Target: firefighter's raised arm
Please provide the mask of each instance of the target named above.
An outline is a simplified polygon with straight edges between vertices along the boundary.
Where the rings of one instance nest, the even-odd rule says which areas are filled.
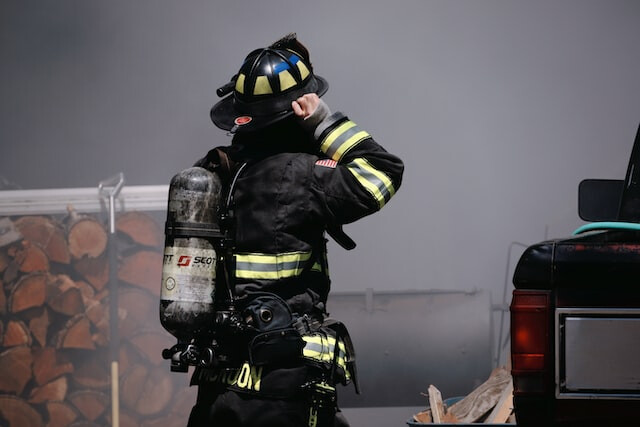
[[[292,103],[294,112],[299,118],[300,124],[309,132],[313,134],[320,150],[329,160],[317,162],[315,174],[317,188],[323,192],[321,198],[326,205],[327,210],[331,215],[330,222],[336,224],[348,223],[381,209],[392,197],[400,187],[404,168],[402,161],[396,156],[389,153],[374,140],[371,135],[341,112],[332,113],[324,101],[314,94],[305,94]]]

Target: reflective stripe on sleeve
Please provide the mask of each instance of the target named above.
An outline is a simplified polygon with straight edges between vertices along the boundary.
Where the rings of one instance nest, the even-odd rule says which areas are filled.
[[[348,170],[354,175],[362,187],[368,191],[373,197],[381,208],[386,204],[395,193],[395,189],[389,177],[384,173],[376,169],[364,158],[357,158],[347,165]]]
[[[352,148],[362,141],[370,136],[370,134],[362,129],[352,121],[347,120],[328,133],[321,142],[320,149],[333,160],[338,161]]]

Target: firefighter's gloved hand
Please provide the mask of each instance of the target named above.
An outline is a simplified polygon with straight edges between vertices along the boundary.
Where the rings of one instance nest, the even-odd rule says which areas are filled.
[[[329,108],[325,102],[319,98],[317,94],[313,93],[309,93],[304,95],[291,103],[295,115],[300,119],[299,121],[303,128],[312,134],[318,125],[320,123],[331,114]]]

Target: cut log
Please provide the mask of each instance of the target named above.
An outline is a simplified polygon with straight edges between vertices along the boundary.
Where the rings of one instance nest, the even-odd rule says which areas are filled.
[[[146,360],[157,366],[167,362],[162,357],[162,350],[172,347],[175,344],[176,340],[173,336],[166,332],[156,331],[150,331],[142,331],[129,338],[129,341],[140,355]]]
[[[67,393],[68,387],[67,377],[62,376],[42,386],[34,388],[31,392],[29,401],[35,404],[53,401],[64,401]]]
[[[73,316],[84,312],[85,308],[81,291],[71,279],[66,276],[57,276],[54,280],[50,281],[47,286],[47,292],[46,303],[55,312],[68,316]]]
[[[184,378],[187,380],[182,386],[178,383],[176,395],[172,403],[170,413],[184,419],[188,419],[192,408],[197,399],[197,387],[190,387],[188,383],[188,378]],[[175,379],[173,384],[176,384]]]
[[[64,402],[51,401],[46,403],[46,407],[48,415],[48,420],[47,427],[67,427],[78,418],[78,413],[73,407]]]
[[[22,245],[23,240],[21,239],[20,241],[14,244],[7,247],[6,250],[8,255],[12,258],[14,258]]]
[[[81,259],[85,257],[92,258],[96,258],[105,253],[108,240],[108,235],[105,228],[94,216],[86,215],[79,215],[72,208],[69,212],[69,219],[67,229],[67,239],[69,247],[69,251],[73,259]]]
[[[132,253],[123,259],[118,272],[118,278],[125,282],[148,290],[154,295],[159,296],[162,270],[163,255],[159,252],[148,250],[141,250]]]
[[[140,427],[140,423],[139,419],[140,417],[135,414],[131,413],[126,410],[119,410],[119,427]],[[112,420],[111,413],[110,411],[105,414],[105,418],[109,426],[113,425]],[[163,424],[167,427],[174,426],[180,426],[186,424],[184,419],[178,424],[173,424],[167,423]]]
[[[486,381],[464,398],[450,407],[448,412],[454,415],[460,423],[472,423],[478,420],[494,407],[500,398],[504,389],[511,383],[511,377],[510,372],[503,368],[496,368]]]
[[[513,411],[513,384],[511,380],[503,391],[500,399],[487,418],[484,422],[496,424],[497,423],[506,423],[511,415]]]
[[[0,281],[0,316],[4,316],[7,312],[7,302],[6,295],[4,289],[4,285],[1,279]]]
[[[47,337],[49,325],[50,324],[49,313],[46,307],[41,307],[39,312],[29,319],[29,328],[33,337],[34,337],[36,341],[41,347],[45,347],[47,343]]]
[[[151,369],[144,365],[137,364],[132,366],[121,378],[120,387],[120,394],[123,405],[138,414],[145,416],[153,416],[162,412],[168,405],[174,397],[173,384],[170,377],[166,374],[166,370],[161,368]]]
[[[0,417],[6,421],[6,425],[10,427],[42,427],[44,424],[41,416],[29,403],[19,397],[8,395],[0,395]]]
[[[96,292],[94,288],[85,281],[75,281],[75,286],[80,290],[83,302],[86,308],[88,302],[94,300],[96,297]]]
[[[46,292],[47,274],[41,273],[31,273],[20,278],[11,292],[9,299],[9,311],[12,313],[18,313],[24,310],[34,307],[39,307],[44,304],[46,297]]]
[[[428,389],[429,403],[430,406],[432,419],[434,424],[441,424],[445,415],[444,405],[442,398],[441,393],[434,385],[430,385]]]
[[[124,235],[134,243],[153,248],[158,248],[162,246],[164,238],[164,234],[162,229],[155,219],[146,213],[137,211],[129,211],[118,216],[116,223],[116,230]]]
[[[176,426],[180,426],[185,424],[185,418],[179,417],[172,414],[167,415],[167,416],[149,419],[144,420],[140,425],[142,427],[157,427]]]
[[[0,250],[0,273],[4,272],[9,265],[11,261],[10,258],[5,250]]]
[[[138,351],[134,347],[131,343],[126,340],[122,340],[119,351],[119,372],[125,372],[132,366],[136,364],[145,363]]]
[[[13,260],[11,260],[9,264],[6,269],[5,269],[3,274],[3,278],[2,278],[5,284],[12,284],[18,279],[19,273],[18,267],[17,263]]]
[[[70,261],[70,253],[65,235],[62,226],[50,218],[42,216],[23,216],[14,221],[15,226],[24,237],[26,239],[34,243],[43,248],[50,261],[68,265]]]
[[[135,288],[122,288],[118,293],[118,299],[119,329],[120,335],[123,339],[131,337],[145,328],[150,323],[157,325],[159,300],[144,290]],[[105,306],[108,307],[109,300],[105,299]]]
[[[63,375],[74,372],[74,365],[69,361],[68,357],[51,347],[47,347],[45,348],[33,350],[33,372],[36,383],[41,386]]]
[[[145,365],[137,364],[130,367],[122,376],[120,380],[120,397],[123,404],[130,409],[137,413],[136,406],[138,399],[144,391],[146,380],[149,374],[149,370]]]
[[[25,323],[19,320],[11,320],[6,324],[6,329],[3,340],[3,344],[5,347],[26,346],[31,346],[32,340],[30,332],[28,328]]]
[[[105,411],[109,404],[109,397],[104,393],[93,390],[82,390],[71,393],[68,398],[68,401],[72,403],[75,408],[89,421],[96,421]]]
[[[95,258],[85,258],[78,260],[73,263],[74,270],[84,278],[95,290],[99,291],[105,288],[109,281],[109,268],[107,256],[105,255]]]
[[[39,271],[44,272],[49,271],[50,266],[48,257],[43,249],[37,245],[25,240],[23,242],[23,246],[16,254],[14,260],[18,266],[19,271],[26,273]]]
[[[95,347],[90,330],[90,322],[86,315],[82,314],[78,314],[67,321],[66,325],[59,332],[56,342],[56,348],[61,349],[82,349],[93,350]]]
[[[105,302],[108,300],[100,300],[96,298],[87,302],[86,315],[94,327],[96,331],[92,336],[92,339],[95,344],[99,346],[104,346],[108,345],[109,333],[109,307]]]
[[[98,354],[94,354],[89,357],[84,358],[74,361],[74,370],[71,376],[73,382],[81,388],[96,389],[107,389],[110,385],[110,368],[107,359],[107,352],[101,352]]]
[[[0,391],[20,395],[32,376],[32,363],[33,361],[30,347],[22,346],[24,347],[15,347],[0,353]]]

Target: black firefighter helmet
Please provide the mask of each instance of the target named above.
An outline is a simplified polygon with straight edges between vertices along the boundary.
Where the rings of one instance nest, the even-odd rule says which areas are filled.
[[[328,82],[313,72],[308,51],[297,39],[295,33],[291,33],[268,47],[254,50],[248,54],[238,72],[231,81],[217,90],[217,95],[224,98],[213,106],[210,113],[211,119],[216,126],[231,133],[254,131],[281,120],[293,114],[291,103],[305,93],[317,93],[320,97],[328,90]]]

